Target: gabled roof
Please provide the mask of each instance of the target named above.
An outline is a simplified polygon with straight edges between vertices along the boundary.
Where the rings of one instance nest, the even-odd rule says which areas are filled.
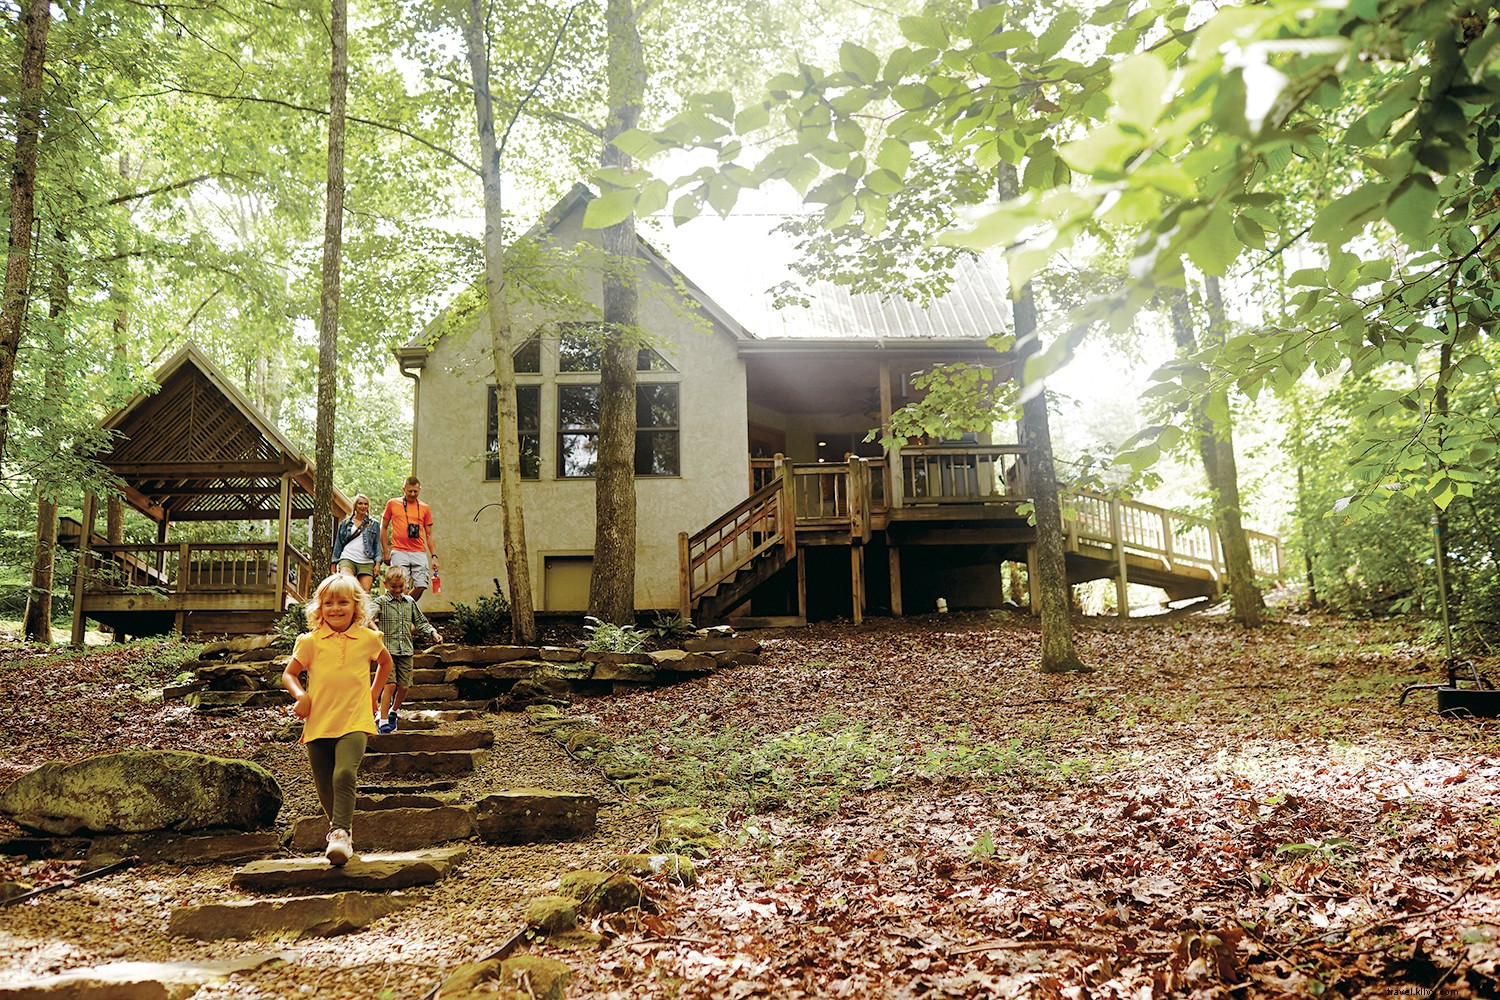
[[[113,446],[98,459],[123,481],[128,502],[157,521],[274,520],[280,517],[281,478],[289,474],[293,482],[290,518],[301,519],[312,516],[313,465],[194,344],[189,344],[163,365],[154,376],[160,390],[140,393],[100,424],[114,434]],[[333,502],[336,516],[344,516],[351,508],[349,501],[335,489]]]

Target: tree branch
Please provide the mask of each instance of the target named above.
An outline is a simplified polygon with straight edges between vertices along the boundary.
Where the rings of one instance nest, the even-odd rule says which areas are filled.
[[[594,137],[602,139],[603,130],[582,120],[562,112],[548,109],[532,109],[531,114],[537,117],[543,118],[578,129]],[[445,74],[437,74],[438,78],[471,92],[474,88],[471,83]],[[491,93],[491,100],[502,106],[507,106],[507,102],[497,101]]]

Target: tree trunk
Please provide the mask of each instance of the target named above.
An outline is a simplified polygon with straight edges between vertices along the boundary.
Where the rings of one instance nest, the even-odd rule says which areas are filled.
[[[505,288],[502,198],[500,169],[491,96],[485,6],[482,0],[467,0],[467,16],[462,26],[474,93],[477,127],[480,141],[485,227],[483,245],[485,262],[484,279],[496,380],[503,538],[514,641],[532,643],[537,635],[524,523],[518,432],[518,413],[511,324]]]
[[[319,575],[331,564],[333,527],[333,471],[337,399],[337,342],[340,302],[342,225],[345,191],[344,174],[347,89],[347,0],[331,0],[331,28],[330,109],[326,188],[325,225],[322,265],[319,328],[319,349],[315,433],[315,460],[311,555],[312,565]]]
[[[48,643],[52,641],[53,588],[58,525],[57,521],[59,482],[42,467],[36,481],[37,506],[36,539],[33,555],[31,575],[23,623],[24,636],[33,642]],[[49,319],[44,359],[43,394],[49,406],[63,407],[68,405],[65,398],[63,316],[66,308],[68,275],[63,256],[66,234],[59,231],[52,271],[53,280],[49,295]],[[49,456],[60,444],[56,433],[49,431],[46,451]]]
[[[14,379],[16,359],[28,304],[29,272],[34,215],[38,141],[43,128],[43,73],[51,11],[50,0],[26,0],[20,14],[23,50],[20,71],[20,86],[10,190],[10,222],[5,280],[0,299],[0,461],[3,457],[8,433],[9,405]]]
[[[1078,657],[1073,641],[1069,589],[1067,582],[1063,528],[1055,475],[1045,388],[1041,387],[1023,402],[1019,442],[1026,448],[1027,478],[1034,504],[1039,602],[1042,630],[1041,671],[1055,673],[1093,670]],[[1018,377],[1024,398],[1027,390],[1024,371],[1026,359],[1038,352],[1036,306],[1030,282],[1012,297],[1016,341],[1021,371]],[[1018,197],[1019,184],[1014,165],[1001,164],[997,190],[1001,202]]]
[[[1210,489],[1215,528],[1223,549],[1227,587],[1235,619],[1247,627],[1258,627],[1264,604],[1255,582],[1250,547],[1243,526],[1232,433],[1227,392],[1214,390],[1218,395],[1213,405],[1227,416],[1217,421],[1211,412],[1210,399],[1204,399],[1193,405],[1193,430]],[[1191,354],[1198,348],[1186,293],[1173,297],[1171,319],[1175,342],[1181,355]],[[1213,343],[1222,342],[1223,306],[1217,279],[1209,276],[1206,289],[1210,322],[1207,340]]]
[[[589,601],[591,613],[602,620],[625,625],[634,621],[637,506],[635,483],[636,401],[636,372],[639,347],[635,220],[633,215],[604,231],[603,317],[608,338],[602,363],[599,402],[599,452],[596,473],[596,531]],[[608,0],[607,19],[608,42],[609,118],[603,135],[602,166],[630,169],[632,160],[612,144],[615,137],[636,126],[641,114],[646,76],[641,43],[632,0]]]

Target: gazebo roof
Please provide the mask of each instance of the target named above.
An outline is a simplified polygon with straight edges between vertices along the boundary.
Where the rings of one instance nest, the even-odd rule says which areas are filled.
[[[307,519],[313,512],[314,469],[312,464],[193,343],[187,345],[157,371],[158,392],[140,393],[100,424],[115,435],[112,448],[99,458],[123,482],[126,500],[155,521],[279,520],[282,476],[292,478],[290,520]],[[333,502],[335,517],[343,517],[352,509],[348,499],[335,488]]]

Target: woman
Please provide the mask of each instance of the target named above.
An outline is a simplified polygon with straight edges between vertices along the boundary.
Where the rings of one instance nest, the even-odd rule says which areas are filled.
[[[337,525],[333,541],[333,572],[357,577],[360,584],[367,593],[371,592],[381,550],[379,522],[370,517],[370,500],[361,493],[355,499],[351,516]]]

